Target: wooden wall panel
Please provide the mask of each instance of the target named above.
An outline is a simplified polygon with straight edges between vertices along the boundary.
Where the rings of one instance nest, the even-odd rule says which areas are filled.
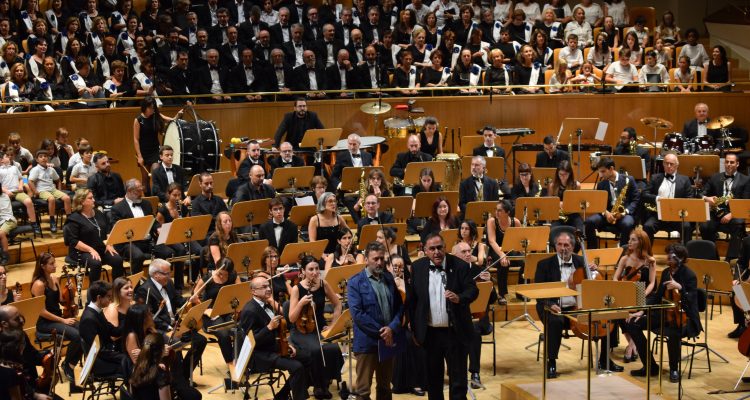
[[[659,116],[674,122],[676,131],[680,131],[684,121],[692,118],[694,105],[702,100],[710,106],[710,116],[733,115],[738,126],[750,127],[750,115],[745,111],[750,101],[750,94],[696,93],[692,94],[546,95],[510,96],[493,96],[492,103],[487,96],[467,97],[434,97],[420,98],[416,105],[425,109],[425,116],[436,116],[440,122],[441,131],[446,127],[453,129],[461,128],[462,135],[472,135],[485,124],[491,124],[499,128],[528,127],[536,130],[536,134],[519,139],[520,143],[540,143],[546,134],[557,135],[562,120],[566,117],[595,117],[609,123],[607,140],[611,145],[615,143],[623,126],[634,126],[640,135],[650,139],[654,133],[639,123],[640,117]],[[0,115],[3,128],[1,135],[15,130],[22,134],[24,146],[34,150],[43,138],[52,137],[57,126],[66,126],[70,132],[72,139],[83,136],[91,140],[95,148],[104,149],[121,162],[114,168],[126,178],[139,175],[133,159],[132,123],[139,110],[132,108]],[[284,113],[292,110],[292,102],[277,103],[210,105],[195,107],[203,119],[215,121],[225,144],[233,137],[246,136],[257,138],[272,138],[278,124]],[[374,132],[374,117],[360,112],[359,106],[368,100],[327,100],[308,103],[309,110],[317,112],[325,127],[343,127],[342,137],[354,132],[364,135],[383,135],[383,122],[385,118],[406,116],[403,112],[395,110],[378,118],[378,131]],[[502,143],[508,153],[515,137],[504,137]],[[407,99],[383,99],[392,105],[403,104]],[[161,110],[166,115],[174,115],[177,109],[173,107]],[[445,148],[446,153],[452,151],[453,145],[449,136]],[[385,157],[383,165],[389,170],[393,158]],[[392,152],[403,151],[403,145],[390,147]],[[222,168],[228,168],[228,161],[222,160]],[[458,138],[454,146],[458,152]],[[659,141],[665,132],[661,131]]]

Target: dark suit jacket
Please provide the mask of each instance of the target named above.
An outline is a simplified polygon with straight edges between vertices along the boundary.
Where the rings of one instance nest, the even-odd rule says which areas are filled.
[[[288,64],[284,62],[283,68],[283,80],[284,84],[283,87],[291,90],[293,85],[294,77],[293,68]],[[279,82],[278,78],[276,74],[275,66],[271,65],[269,68],[268,79],[268,83],[270,86],[272,91],[279,91]]]
[[[221,2],[221,7],[227,8],[229,12],[229,25],[236,25],[242,24],[246,20],[240,21],[239,20],[238,4],[235,1],[230,0]],[[250,8],[254,5],[250,0],[244,0],[239,6],[243,8],[244,13],[244,17],[249,21],[249,16]]]
[[[237,55],[238,59],[236,61],[232,54],[232,50],[229,43],[223,44],[219,47],[219,60],[220,65],[229,70],[233,69],[237,65],[241,63],[242,55],[242,51],[247,47],[243,44],[239,42],[236,44],[237,48]]]
[[[245,66],[241,63],[235,66],[229,73],[228,78],[229,89],[235,93],[261,92],[270,91],[274,89],[270,84],[268,77],[270,72],[266,64],[265,64],[257,60],[252,63],[251,69],[253,73],[254,80],[250,86],[247,85],[247,79],[245,73]],[[244,97],[233,97],[233,101],[242,101]]]
[[[391,87],[398,88],[409,88],[410,80],[409,73],[405,72],[400,68],[395,68],[393,75],[393,79]],[[421,83],[421,72],[419,69],[415,69],[415,79],[414,81],[415,85]]]
[[[89,177],[86,187],[90,189],[94,195],[97,206],[111,206],[116,198],[124,197],[125,193],[124,186],[122,179],[118,173],[113,172],[107,177],[98,171],[97,173]],[[105,182],[110,179],[115,190],[110,193]]]
[[[687,316],[686,337],[695,337],[703,330],[700,316],[698,310],[697,278],[695,272],[688,268],[687,265],[681,265],[672,276],[668,270],[663,271],[660,280],[656,294],[656,298],[660,299],[664,297],[665,290],[665,283],[672,278],[682,286],[680,291],[682,309],[684,310]]]
[[[393,217],[390,213],[386,212],[379,212],[376,219],[379,224],[386,224],[393,223]],[[366,225],[371,224],[368,217],[367,216],[360,218],[357,225],[358,227],[358,232],[362,232],[362,228]]]
[[[665,179],[665,175],[662,173],[653,175],[646,191],[642,192],[642,202],[655,204],[659,188]],[[691,185],[690,180],[687,176],[678,173],[675,177],[675,183],[674,198],[693,198],[693,189]]]
[[[289,17],[289,23],[292,24],[299,23],[307,26],[307,14],[309,6],[307,2],[303,2],[302,7],[302,14],[300,14],[298,9],[293,0],[282,3],[290,10]]]
[[[429,154],[419,151],[416,155],[412,155],[410,151],[406,151],[398,154],[396,160],[393,164],[389,172],[392,177],[397,177],[403,180],[404,176],[406,167],[410,162],[428,162],[433,160],[433,157]]]
[[[746,199],[750,198],[750,177],[736,171],[731,188],[732,197],[739,199]],[[719,172],[711,176],[708,181],[704,186],[703,196],[715,196],[720,197],[724,195],[725,177],[724,173]]]
[[[362,56],[360,57],[353,41],[350,41],[348,45],[345,46],[345,48],[349,53],[349,59],[353,65],[357,66],[360,61],[365,61],[364,52],[366,47],[364,43],[362,43],[361,48]]]
[[[325,69],[327,89],[330,90],[342,90],[342,85],[339,64],[335,62],[335,64]],[[354,89],[358,88],[358,75],[355,68],[353,67],[345,73],[346,81],[346,89]]]
[[[629,184],[623,203],[623,205],[629,215],[634,215],[638,207],[640,197],[640,193],[635,184],[635,179],[631,176],[627,177]],[[607,192],[607,209],[612,212],[611,205],[614,200],[611,194],[609,180],[605,181],[601,181],[598,183],[596,188]],[[618,174],[618,178],[615,187],[615,195],[619,197],[625,185],[626,180],[624,174]]]
[[[207,65],[196,69],[193,75],[194,81],[194,94],[211,94],[212,81],[209,68]],[[229,93],[227,83],[227,78],[228,72],[226,68],[218,67],[220,85],[223,93]]]
[[[135,299],[139,302],[147,302],[152,315],[156,315],[163,297],[156,287],[152,279],[149,278],[137,288],[135,294]],[[165,287],[173,312],[176,312],[187,300],[179,295],[178,295],[174,287],[174,283],[170,280]],[[157,330],[161,332],[166,332],[171,323],[169,312],[165,307],[154,320]]]
[[[369,64],[365,63],[356,67],[360,75],[359,80],[360,88],[367,89],[385,88],[389,87],[389,79],[386,67],[385,65],[379,64],[376,63],[375,67],[376,75],[376,80],[379,86],[373,87],[368,65]],[[351,55],[350,56],[350,60],[352,60]]]
[[[157,167],[153,169],[151,173],[152,185],[152,194],[158,197],[161,203],[168,202],[168,196],[167,189],[169,185],[167,176],[163,164],[159,163]],[[174,180],[174,182],[179,184],[183,187],[185,187],[185,172],[180,165],[172,164],[172,173]]]
[[[557,149],[554,158],[550,159],[546,152],[542,151],[538,152],[536,158],[535,167],[553,168],[557,168],[561,161],[565,160],[569,160],[569,154],[563,150]]]
[[[354,337],[353,352],[376,352],[379,339],[379,330],[383,327],[388,326],[397,334],[401,329],[401,319],[403,312],[403,304],[392,274],[384,270],[382,278],[386,288],[390,306],[391,320],[384,321],[383,313],[374,290],[365,270],[363,270],[351,278],[348,283],[347,297],[354,326]]]
[[[135,218],[126,199],[116,204],[111,208],[110,217],[112,221],[112,225],[122,219]],[[147,201],[142,201],[141,206],[144,216],[154,215],[154,211],[151,206],[151,203]],[[156,234],[156,223],[152,227],[152,234]],[[144,240],[137,240],[132,242],[134,244],[144,242]],[[126,242],[124,245],[125,246],[129,245]]]
[[[557,253],[553,256],[543,260],[538,263],[536,272],[535,274],[534,283],[557,282],[561,282],[561,273]],[[540,316],[544,315],[544,307],[548,305],[559,304],[560,298],[552,298],[548,299],[538,299],[536,305],[537,311]],[[573,265],[576,269],[585,267],[585,265],[583,257],[573,253],[572,258]]]
[[[162,40],[154,46],[154,65],[157,73],[161,75],[166,75],[172,65],[171,58],[171,52],[173,48],[178,53],[181,51],[187,51],[187,49],[176,43],[173,47],[166,40]]]
[[[293,82],[292,89],[298,91],[311,91],[311,83],[309,73],[307,66],[303,64],[293,69]],[[324,70],[316,67],[314,70],[317,86],[317,90],[320,91],[326,90],[327,88]]]
[[[184,96],[192,93],[193,82],[192,81],[192,70],[188,68],[184,70],[176,67],[172,67],[167,74],[167,79],[172,90],[172,95],[179,95]]]
[[[118,337],[122,335],[122,325],[115,327],[104,317],[103,313],[98,312],[86,305],[81,316],[79,327],[80,336],[86,351],[91,348],[97,335],[99,336],[100,348],[96,361],[103,361],[116,365],[120,364],[125,356],[116,345],[112,339],[113,336]]]
[[[198,44],[195,44],[190,47],[188,51],[189,61],[189,69],[194,71],[198,69],[207,65],[207,63],[203,56],[203,50],[208,50],[214,48],[209,42],[205,48],[201,48]]]
[[[282,158],[279,156],[270,159],[269,162],[271,169],[268,175],[269,179],[273,177],[274,171],[278,168],[283,168],[284,166],[282,163]],[[301,167],[306,165],[303,159],[295,155],[294,155],[289,166],[294,167]]]
[[[228,28],[230,25],[225,26],[227,27],[221,27],[217,24],[208,28],[208,43],[214,47],[219,48],[224,42],[224,30]]]
[[[255,347],[251,361],[256,369],[262,370],[271,366],[277,357],[281,357],[278,352],[277,337],[277,330],[269,330],[267,326],[271,319],[254,298],[245,304],[240,314],[240,326],[245,334],[250,331],[253,332],[255,340]],[[257,355],[263,355],[258,358]]]
[[[382,42],[383,36],[383,30],[380,25],[376,26],[371,25],[365,16],[363,20],[361,17],[360,24],[360,29],[363,35],[363,39],[365,43],[373,43],[374,37],[373,30],[377,30],[378,34],[378,38],[380,42]]]
[[[470,304],[478,297],[478,290],[471,274],[467,263],[450,254],[446,254],[443,264],[446,275],[446,289],[456,293],[460,300],[458,304],[447,302],[450,327],[458,342],[468,342],[473,334],[473,326],[471,322]],[[426,256],[412,263],[411,281],[407,281],[406,292],[406,300],[407,310],[414,337],[418,343],[424,343],[426,337],[430,312],[429,279],[429,269],[430,261]]]
[[[461,182],[459,188],[459,207],[462,213],[465,213],[467,203],[477,201],[477,191],[475,182],[473,177],[469,177]],[[482,179],[483,191],[483,201],[497,201],[499,198],[499,189],[497,180],[490,178],[485,175]]]
[[[270,64],[271,62],[271,53],[274,47],[270,45],[266,48],[260,45],[260,43],[256,43],[253,48],[253,55],[256,59],[264,61]],[[269,73],[271,72],[269,69]],[[266,54],[267,51],[267,56]]]
[[[269,31],[271,35],[271,43],[272,47],[281,47],[284,42],[284,39],[281,26],[280,24],[276,24],[269,27]],[[291,22],[284,29],[288,31],[288,36],[291,41],[292,36],[291,31]]]
[[[241,185],[237,190],[233,199],[232,200],[233,204],[243,201],[265,199],[275,198],[276,194],[276,190],[271,186],[266,184],[262,184],[259,191],[248,182]]]
[[[315,112],[307,111],[305,118],[298,118],[295,112],[286,113],[274,136],[274,146],[278,148],[282,141],[282,139],[285,135],[285,140],[291,143],[294,149],[298,149],[303,137],[305,131],[312,129],[322,129],[324,127]]]
[[[314,46],[316,54],[316,59],[320,66],[325,67],[328,56],[327,50],[328,48],[322,36],[319,36],[319,39],[314,41]],[[337,39],[333,39],[331,43],[333,52],[332,55],[334,62],[336,61],[339,50],[344,49],[343,41]]]
[[[282,224],[282,230],[279,242],[277,242],[274,230],[273,222],[271,219],[259,226],[259,239],[267,239],[270,246],[277,248],[280,255],[283,251],[283,248],[289,243],[298,243],[298,226],[286,218]]]
[[[339,40],[346,43],[343,22],[339,21],[334,24],[334,37]],[[348,34],[347,36],[350,41],[351,38],[351,30],[358,27],[353,23],[347,26],[348,30]],[[350,60],[351,58],[351,52],[350,54]]]
[[[322,34],[322,24],[318,23],[314,25],[307,23],[304,26],[304,31],[303,36],[304,40],[313,42],[321,39],[323,35]]]
[[[473,149],[472,155],[475,156],[480,156],[487,157],[486,149],[484,145],[484,144],[481,145]],[[503,148],[499,146],[494,146],[494,157],[505,157],[505,152]]]
[[[683,127],[682,134],[686,139],[692,139],[698,136],[698,123],[696,119],[691,119],[685,123]],[[720,131],[712,129],[707,129],[707,134],[715,140],[720,136]],[[710,122],[711,120],[710,118],[705,121]]]
[[[281,45],[276,45],[276,47],[280,47],[284,51],[286,63],[292,66],[296,65],[296,57],[295,46],[294,42],[290,40],[286,42]],[[317,51],[314,45],[309,42],[302,40],[301,43],[303,51],[308,50]],[[316,65],[321,60],[317,60],[317,54],[316,57]]]
[[[251,20],[246,20],[248,21],[243,22],[238,25],[238,31],[239,41],[246,46],[251,46],[255,45],[256,32],[255,29],[257,27],[259,32],[263,30],[268,30],[270,35],[270,32],[268,24],[262,21],[258,21],[258,24],[253,24]]]
[[[262,155],[257,164],[253,162],[250,157],[246,157],[240,164],[237,170],[236,176],[240,180],[245,182],[249,180],[249,173],[252,166],[257,165],[262,166],[265,172],[265,162],[263,161],[263,157]],[[265,173],[268,174],[268,172]]]
[[[331,176],[331,184],[333,187],[337,187],[341,180],[343,169],[346,167],[353,167],[353,163],[351,154],[347,149],[337,154],[336,162],[333,168]],[[360,151],[362,166],[372,166],[372,154],[360,149]]]

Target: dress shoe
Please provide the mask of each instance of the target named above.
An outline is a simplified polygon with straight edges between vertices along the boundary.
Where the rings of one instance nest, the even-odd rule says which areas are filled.
[[[507,305],[508,302],[506,298],[504,297],[500,297],[498,300],[498,304],[501,305]]]
[[[69,393],[72,394],[78,394],[83,393],[83,389],[79,386],[75,385],[73,381],[70,381],[69,389]]]
[[[470,385],[472,389],[479,389],[483,387],[480,377],[479,373],[471,373],[471,376]]]
[[[425,396],[426,392],[421,388],[413,388],[411,392],[413,395],[420,396]]]
[[[66,361],[62,366],[62,369],[65,376],[68,380],[69,382],[74,383],[75,381],[75,375],[73,369]]]
[[[740,337],[744,332],[746,328],[746,327],[742,325],[738,325],[736,329],[735,329],[726,335],[728,336],[726,337],[735,339]]]
[[[669,378],[670,382],[675,383],[679,382],[680,378],[680,374],[678,370],[670,370],[670,373]]]
[[[633,370],[630,372],[631,376],[640,377],[645,377],[646,375],[646,368],[644,367],[642,368],[637,370]],[[659,373],[659,367],[656,365],[652,365],[650,370],[651,376],[657,376]]]
[[[547,372],[547,379],[554,379],[558,377],[558,374],[555,366],[549,366]]]
[[[623,372],[625,368],[613,362],[615,361],[610,360],[609,364],[609,368],[603,368],[602,362],[598,363],[598,370],[602,370],[606,369],[613,372]]]

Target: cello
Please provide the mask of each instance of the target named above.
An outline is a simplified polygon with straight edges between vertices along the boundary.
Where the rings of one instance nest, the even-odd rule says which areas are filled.
[[[589,332],[589,322],[583,323],[576,318],[572,318],[571,323],[571,331],[578,337],[585,340],[607,336],[613,328],[612,324],[606,323],[609,321],[599,321],[591,326],[594,332]],[[585,280],[604,280],[603,276],[596,271],[592,271],[589,267],[585,244],[585,239],[581,231],[575,231],[576,239],[580,242],[582,255],[584,262],[584,267],[575,269],[572,279],[574,288],[579,286]]]

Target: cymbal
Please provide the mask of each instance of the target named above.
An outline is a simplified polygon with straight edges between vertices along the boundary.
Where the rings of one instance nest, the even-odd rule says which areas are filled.
[[[670,129],[674,126],[670,121],[657,117],[645,117],[640,120],[640,122],[649,127],[657,129]]]
[[[730,125],[734,122],[734,117],[732,116],[721,116],[706,124],[707,129],[720,129],[726,127]]]
[[[391,110],[391,104],[384,102],[380,102],[374,101],[376,102],[371,102],[365,103],[360,106],[360,110],[366,114],[375,115],[383,114]]]

